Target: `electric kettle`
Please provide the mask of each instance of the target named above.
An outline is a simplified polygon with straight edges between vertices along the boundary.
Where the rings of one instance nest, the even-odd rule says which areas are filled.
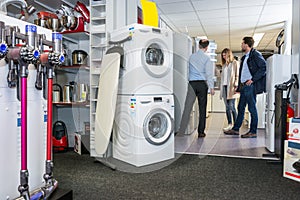
[[[63,91],[63,102],[66,103],[71,103],[72,101],[73,87],[71,85],[67,84],[65,86],[64,84]]]
[[[63,93],[62,88],[59,84],[55,83],[54,85],[53,83],[53,88],[55,88],[55,87],[59,89],[53,89],[53,103],[58,103],[62,101],[63,94],[61,93]]]
[[[86,65],[87,63],[87,57],[88,55],[85,51],[81,50],[74,50],[72,53],[72,61],[73,65]]]
[[[80,102],[85,102],[87,100],[88,88],[86,84],[77,84],[77,101]]]

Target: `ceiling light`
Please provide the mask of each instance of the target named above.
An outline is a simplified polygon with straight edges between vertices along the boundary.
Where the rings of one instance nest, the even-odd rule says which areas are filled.
[[[186,25],[185,27],[185,32],[188,33],[189,33],[188,27]]]
[[[207,36],[197,36],[197,39],[208,39]]]
[[[253,47],[257,47],[265,33],[255,33],[253,36],[253,38],[255,42]]]

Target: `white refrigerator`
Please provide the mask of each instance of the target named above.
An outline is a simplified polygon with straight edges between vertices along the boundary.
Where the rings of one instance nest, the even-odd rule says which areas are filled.
[[[185,34],[173,32],[173,83],[174,99],[175,109],[174,130],[175,132],[179,130],[179,128],[184,107],[188,84],[188,63],[190,55],[193,53],[192,50],[193,42],[191,38]],[[193,132],[197,128],[198,120],[198,112],[196,109],[196,102],[191,113],[189,124],[185,133],[185,134],[189,134]]]
[[[265,145],[268,150],[273,153],[275,152],[275,104],[274,106],[275,100],[275,85],[280,84],[287,81],[291,78],[291,56],[289,55],[274,54],[274,55],[268,58],[267,61],[267,65],[266,88],[266,128],[265,141]]]

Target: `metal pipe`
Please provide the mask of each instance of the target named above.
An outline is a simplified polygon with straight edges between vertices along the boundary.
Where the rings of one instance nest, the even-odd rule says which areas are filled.
[[[25,28],[26,30],[25,31],[27,38],[27,44],[29,47],[36,48],[38,47],[37,29],[38,28],[34,25],[26,25]]]
[[[5,28],[5,23],[1,21],[0,22],[0,59],[4,58],[6,55],[8,51],[8,47],[5,40],[6,39]]]
[[[9,4],[18,3],[16,4],[21,4],[22,10],[27,10],[28,5],[26,1],[24,0],[4,0],[0,2],[0,10],[6,12],[6,8]]]
[[[44,178],[46,179],[46,183],[51,177],[52,180],[52,168],[54,167],[49,163],[52,163],[51,161],[52,159],[52,116],[53,112],[52,109],[53,87],[53,78],[48,78],[48,94],[47,109],[48,113],[47,122],[47,134],[46,157],[46,177],[47,175],[50,176],[46,178],[44,174]],[[48,163],[48,165],[47,164]]]

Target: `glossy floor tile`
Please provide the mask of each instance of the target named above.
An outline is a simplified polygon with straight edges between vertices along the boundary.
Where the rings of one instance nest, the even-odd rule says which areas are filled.
[[[265,129],[259,129],[257,134],[257,138],[242,138],[239,136],[235,136],[225,135],[223,132],[223,128],[227,126],[227,122],[226,118],[225,113],[211,113],[207,119],[206,134],[206,138],[198,138],[197,130],[189,135],[177,135],[175,138],[175,153],[188,154],[211,155],[221,156],[236,157],[242,157],[262,159],[278,159],[276,158],[262,156],[265,154],[271,154],[265,147]],[[240,130],[240,134],[245,134],[248,130],[246,126],[247,125],[243,125]]]

